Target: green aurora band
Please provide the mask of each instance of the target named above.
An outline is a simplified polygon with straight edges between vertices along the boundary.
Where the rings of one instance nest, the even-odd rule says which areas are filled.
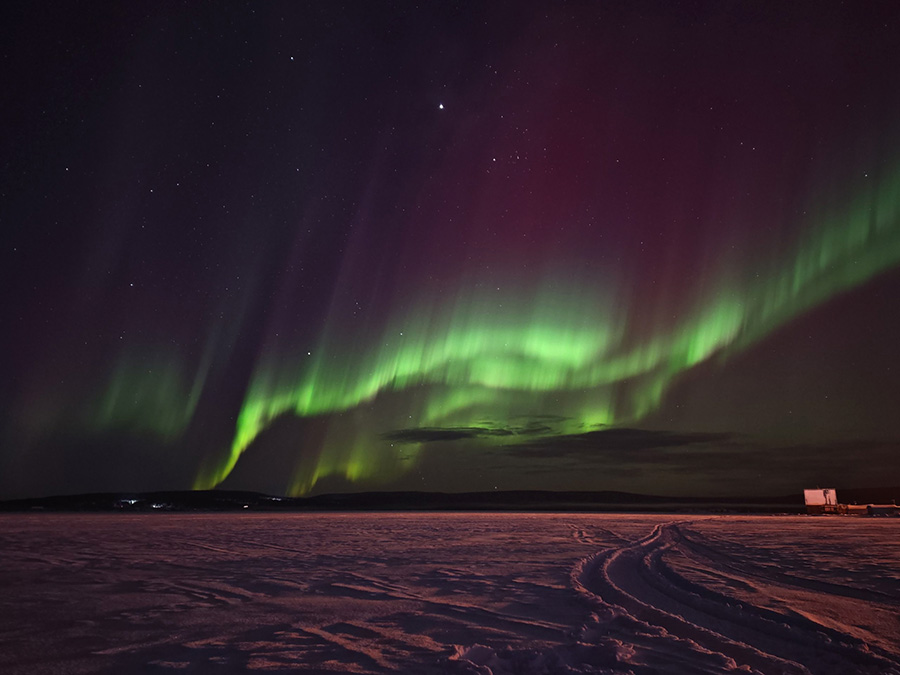
[[[648,337],[639,335],[626,301],[611,301],[608,285],[545,279],[511,297],[487,293],[482,287],[461,291],[452,302],[423,296],[412,310],[390,319],[361,350],[326,332],[314,354],[292,359],[269,357],[257,367],[238,418],[233,442],[227,455],[202,467],[194,485],[198,490],[213,487],[226,479],[247,447],[281,414],[310,417],[373,406],[391,397],[386,429],[495,424],[512,432],[491,437],[487,442],[516,443],[514,417],[537,410],[559,412],[562,422],[552,433],[582,433],[588,429],[634,423],[656,409],[678,375],[713,358],[729,358],[804,312],[900,263],[900,168],[881,180],[871,180],[844,207],[822,217],[792,244],[770,252],[751,268],[719,274],[689,311]],[[316,458],[300,461],[290,492],[307,493],[321,477],[336,473],[354,481],[410,467],[384,455],[398,451],[381,436],[364,438],[348,432],[331,436]],[[417,444],[403,445],[407,460],[415,455]],[[396,398],[406,392],[399,415]],[[522,429],[532,439],[539,429]]]

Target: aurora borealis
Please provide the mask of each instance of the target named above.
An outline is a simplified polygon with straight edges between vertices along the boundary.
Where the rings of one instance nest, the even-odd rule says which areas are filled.
[[[288,494],[369,489],[618,489],[661,494],[740,494],[792,492],[804,483],[895,484],[900,472],[897,293],[900,289],[900,97],[892,64],[900,63],[900,11],[885,4],[796,3],[785,9],[744,3],[647,2],[430,7],[320,4],[136,9],[113,5],[55,11],[27,4],[4,10],[5,78],[15,103],[4,112],[3,289],[6,340],[0,433],[0,497],[85,491],[230,487]]]

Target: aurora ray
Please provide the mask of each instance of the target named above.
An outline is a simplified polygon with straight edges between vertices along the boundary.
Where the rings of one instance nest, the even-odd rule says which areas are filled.
[[[564,279],[544,280],[530,296],[519,288],[512,297],[465,291],[449,306],[428,298],[419,301],[408,315],[394,319],[362,349],[338,353],[325,338],[308,364],[292,366],[274,358],[258,368],[242,408],[229,455],[216,469],[200,474],[195,487],[208,489],[225,479],[244,450],[273,419],[283,414],[320,415],[367,404],[381,394],[418,388],[416,407],[406,411],[414,426],[475,423],[483,418],[552,409],[547,396],[560,392],[579,392],[584,412],[579,414],[573,429],[633,423],[655,409],[677,375],[717,356],[726,358],[752,344],[802,312],[864,282],[900,262],[900,171],[895,170],[886,179],[854,196],[843,210],[810,227],[800,238],[786,265],[778,269],[771,260],[756,261],[743,275],[754,278],[742,284],[725,278],[711,285],[716,292],[705,298],[701,289],[695,310],[671,328],[638,341],[627,339],[628,309],[617,308],[587,282],[568,287]],[[319,474],[342,470],[338,467],[319,468],[299,482],[301,493],[312,489]],[[360,473],[358,459],[342,467],[350,480]],[[749,270],[774,268],[769,277],[758,279]],[[622,389],[631,382],[630,396],[623,400]],[[371,460],[377,451],[362,452]]]

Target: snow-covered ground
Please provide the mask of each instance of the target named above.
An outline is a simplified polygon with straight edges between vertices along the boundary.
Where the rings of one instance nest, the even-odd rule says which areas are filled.
[[[5,515],[0,518],[0,674],[301,672],[508,673],[900,673],[900,520],[826,517],[545,514],[291,514]]]

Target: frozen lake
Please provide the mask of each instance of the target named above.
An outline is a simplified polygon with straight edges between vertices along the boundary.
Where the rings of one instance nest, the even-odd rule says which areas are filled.
[[[0,672],[7,674],[300,672],[307,673],[712,673],[900,673],[900,522],[893,519],[781,517],[556,514],[204,514],[0,515]]]

